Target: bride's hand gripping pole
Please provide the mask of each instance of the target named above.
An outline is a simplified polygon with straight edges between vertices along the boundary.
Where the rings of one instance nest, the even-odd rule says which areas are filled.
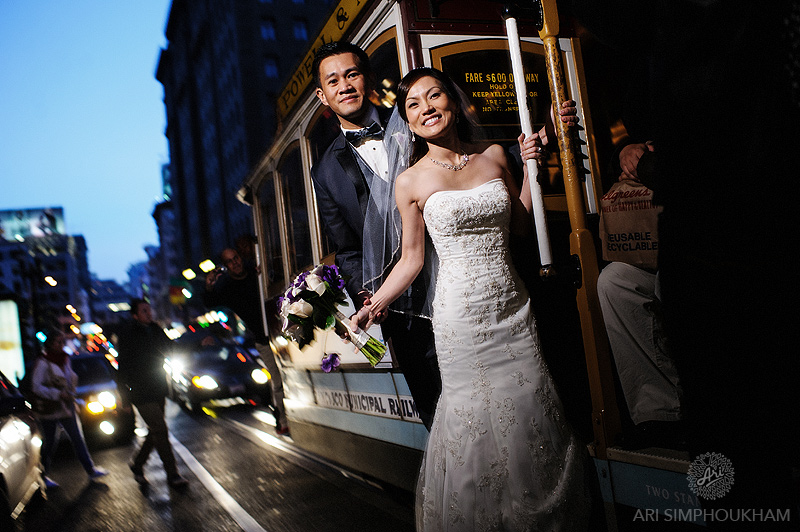
[[[522,131],[527,138],[532,135],[533,131],[528,104],[527,91],[522,61],[521,48],[516,19],[507,7],[503,15],[505,22],[507,34],[518,109]],[[541,187],[538,181],[538,162],[534,159],[529,159],[525,162],[527,170],[532,199],[532,213],[537,236],[541,266],[540,275],[546,278],[551,276],[555,273],[552,263],[552,255]]]

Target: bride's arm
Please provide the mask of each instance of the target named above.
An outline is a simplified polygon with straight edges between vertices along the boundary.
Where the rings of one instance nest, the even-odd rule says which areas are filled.
[[[395,193],[396,200],[401,217],[402,227],[401,257],[377,292],[373,295],[368,309],[371,317],[381,314],[390,304],[406,291],[423,268],[425,253],[425,226],[422,213],[415,198],[413,183],[413,171],[406,171],[397,178]]]

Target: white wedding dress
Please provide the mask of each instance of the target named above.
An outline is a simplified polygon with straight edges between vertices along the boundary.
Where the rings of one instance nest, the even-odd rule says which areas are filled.
[[[512,266],[508,243],[510,215],[509,195],[502,179],[496,179],[469,190],[440,191],[429,197],[424,208],[424,219],[440,261],[434,301],[433,326],[443,387],[431,430],[417,488],[417,529],[421,531],[585,531],[589,504],[583,477],[584,449],[572,433],[544,361],[526,288]]]

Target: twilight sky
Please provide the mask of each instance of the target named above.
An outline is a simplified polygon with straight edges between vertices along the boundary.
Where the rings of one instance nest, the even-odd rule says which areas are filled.
[[[147,259],[143,246],[158,243],[152,212],[161,195],[161,165],[168,161],[162,86],[154,79],[160,49],[166,45],[164,31],[171,0],[138,0],[134,2],[95,0],[0,0],[0,210],[63,206],[67,234],[83,235],[87,241],[89,268],[101,278],[126,282],[128,265]]]

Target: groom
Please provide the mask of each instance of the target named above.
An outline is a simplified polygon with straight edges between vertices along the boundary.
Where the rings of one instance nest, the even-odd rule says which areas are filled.
[[[374,175],[387,176],[389,171],[387,156],[382,140],[383,129],[392,110],[374,106],[368,99],[376,83],[367,54],[357,46],[346,42],[333,42],[321,46],[317,51],[312,65],[313,77],[318,98],[335,113],[342,129],[311,170],[320,214],[328,235],[336,247],[336,264],[343,273],[350,276],[346,288],[357,310],[369,303],[370,293],[363,288],[362,256],[365,213],[370,192],[368,184],[372,178],[363,171],[371,171]],[[392,311],[381,324],[384,338],[391,341],[394,354],[403,372],[422,421],[429,431],[441,385],[430,320]],[[394,310],[409,312],[418,307],[426,294],[425,288],[414,283],[410,292],[391,305]]]

